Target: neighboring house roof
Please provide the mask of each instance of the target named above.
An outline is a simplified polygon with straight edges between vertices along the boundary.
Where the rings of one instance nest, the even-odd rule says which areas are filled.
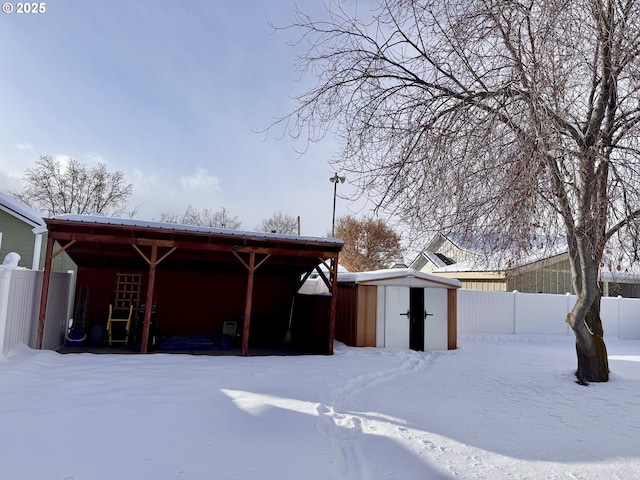
[[[439,232],[427,246],[442,246],[444,242],[448,241],[456,247],[474,255],[475,259],[456,262],[446,259],[453,263],[444,264],[441,253],[423,250],[410,266],[417,269],[423,268],[428,261],[436,266],[431,272],[435,274],[488,273],[499,273],[503,275],[505,271],[521,269],[543,262],[553,263],[566,260],[568,253],[566,238],[560,237],[543,245],[534,245],[528,255],[523,256],[511,265],[506,265],[509,256],[502,251],[486,255],[486,244],[482,239],[475,243],[455,236],[453,240]],[[640,264],[626,265],[619,269],[612,264],[616,263],[605,254],[603,260],[603,264],[600,269],[600,275],[602,280],[618,282],[636,283],[640,281]]]
[[[444,267],[448,265],[454,264],[455,262],[444,255],[440,253],[433,252],[428,250],[424,250],[419,253],[415,260],[411,264],[411,268],[418,270],[422,270],[426,265],[431,264],[433,265],[433,269]]]
[[[531,265],[540,261],[558,257],[567,251],[565,238],[559,237],[553,241],[536,242],[528,254],[524,256],[509,255],[506,250],[489,250],[487,239],[480,234],[476,241],[470,240],[460,236],[452,235],[453,240],[441,233],[438,233],[412,263],[412,268],[421,269],[428,263],[434,264],[433,273],[457,272],[502,272]],[[464,259],[450,259],[438,250],[447,243],[467,254]],[[511,263],[512,258],[518,259]]]
[[[487,235],[477,232],[471,238],[467,235],[452,233],[447,234],[437,233],[427,245],[425,249],[436,252],[439,246],[445,243],[449,243],[458,249],[473,255],[488,255],[492,253],[496,242]]]
[[[566,253],[566,249],[552,248],[554,249],[536,251],[522,258],[510,265],[505,265],[505,255],[501,253],[491,256],[480,257],[476,260],[457,262],[437,268],[434,272],[444,273],[445,272],[480,272],[484,271],[495,272],[503,272],[507,270],[514,270],[538,263],[544,261],[549,261],[554,262],[564,260]]]
[[[426,258],[430,261],[438,268],[442,268],[455,263],[456,262],[447,257],[443,254],[435,252],[425,251],[424,254]]]
[[[44,227],[45,225],[42,214],[36,210],[22,202],[4,193],[0,192],[0,210],[4,211],[13,216],[34,227]]]

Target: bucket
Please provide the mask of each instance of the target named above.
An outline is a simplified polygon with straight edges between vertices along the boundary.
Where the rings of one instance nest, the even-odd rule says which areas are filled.
[[[68,332],[66,339],[67,346],[72,347],[77,347],[83,345],[86,338],[85,332],[81,330],[73,330],[73,329]]]
[[[102,325],[96,325],[91,328],[90,343],[93,346],[104,346],[106,339],[106,327]]]

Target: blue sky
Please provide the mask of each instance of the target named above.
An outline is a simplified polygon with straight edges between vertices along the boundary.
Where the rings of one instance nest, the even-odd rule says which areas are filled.
[[[290,96],[303,90],[313,79],[300,79],[293,62],[302,50],[286,44],[296,36],[293,32],[273,32],[269,24],[286,25],[294,19],[296,1],[128,0],[93,1],[83,0],[55,0],[46,2],[46,12],[39,14],[0,13],[0,91],[2,96],[0,122],[0,191],[20,190],[22,175],[43,154],[70,156],[88,164],[103,161],[110,170],[122,170],[135,187],[130,207],[140,207],[136,219],[155,220],[162,212],[183,213],[189,204],[198,209],[225,207],[242,221],[242,229],[251,230],[277,211],[301,217],[302,235],[325,236],[331,229],[333,187],[328,178],[334,173],[327,161],[338,152],[332,139],[311,146],[302,157],[295,150],[305,147],[285,138],[254,133],[294,107]],[[300,0],[297,7],[319,19],[325,12],[321,1]],[[338,198],[337,215],[364,215],[363,207]],[[346,184],[337,187],[346,196],[351,188]]]

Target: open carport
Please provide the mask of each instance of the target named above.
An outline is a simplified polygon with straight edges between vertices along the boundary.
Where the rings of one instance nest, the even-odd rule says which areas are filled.
[[[226,322],[238,321],[242,355],[247,355],[251,345],[258,345],[285,338],[292,318],[298,319],[297,330],[304,349],[318,353],[332,354],[335,323],[338,255],[344,243],[339,239],[306,237],[199,227],[96,216],[63,215],[45,220],[48,232],[42,293],[38,321],[38,347],[42,348],[52,258],[65,251],[77,265],[77,296],[84,292],[87,329],[106,322],[118,275],[138,275],[141,280],[139,305],[134,306],[140,313],[140,352],[147,353],[149,346],[149,333],[153,325],[152,317],[156,311],[158,333],[169,336],[221,334]],[[319,272],[327,282],[331,296],[317,296],[317,301],[293,302],[302,281],[314,270]],[[153,305],[153,308],[140,309],[141,305]],[[300,311],[299,305],[308,311]]]

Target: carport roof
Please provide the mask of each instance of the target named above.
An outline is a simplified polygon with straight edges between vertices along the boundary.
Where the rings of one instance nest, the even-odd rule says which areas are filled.
[[[195,264],[211,262],[230,262],[229,252],[243,253],[250,252],[271,254],[270,264],[277,263],[306,268],[311,268],[318,263],[318,258],[331,258],[337,256],[343,245],[342,240],[331,238],[308,237],[174,224],[108,217],[95,215],[71,215],[67,214],[45,219],[50,237],[60,243],[66,253],[80,266],[99,266],[107,264],[113,266],[129,266],[145,263],[141,254],[147,246],[156,245],[172,252],[163,263],[167,268],[176,267],[183,269]]]
[[[177,224],[110,217],[99,215],[62,214],[46,220],[47,224],[58,224],[74,222],[104,226],[109,225],[115,227],[128,227],[132,229],[150,231],[157,230],[188,233],[221,235],[233,237],[249,237],[257,239],[276,239],[286,241],[308,241],[321,244],[334,245],[343,245],[343,241],[339,239],[318,237],[305,237],[301,236],[262,232],[255,232],[199,226]]]

